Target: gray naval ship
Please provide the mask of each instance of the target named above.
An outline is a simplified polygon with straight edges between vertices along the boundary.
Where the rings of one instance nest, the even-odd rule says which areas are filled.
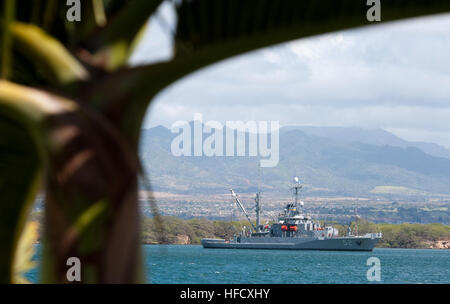
[[[376,244],[382,237],[382,233],[369,233],[362,235],[358,235],[357,228],[352,231],[349,225],[346,236],[339,236],[337,229],[331,226],[321,227],[320,223],[314,220],[308,215],[304,213],[304,201],[298,201],[299,190],[303,187],[295,176],[293,189],[295,200],[291,203],[287,204],[283,213],[279,214],[278,222],[268,225],[260,225],[260,193],[258,192],[255,199],[256,225],[254,225],[236,193],[230,188],[231,194],[234,199],[247,218],[252,228],[252,231],[245,231],[245,227],[239,235],[235,235],[232,240],[204,238],[200,241],[204,248],[253,249],[279,249],[302,250],[329,250],[352,251],[372,251]]]

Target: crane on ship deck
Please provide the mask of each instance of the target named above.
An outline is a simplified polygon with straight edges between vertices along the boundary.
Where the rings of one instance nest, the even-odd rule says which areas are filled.
[[[255,226],[251,220],[249,215],[242,204],[238,197],[238,195],[233,191],[235,190],[231,189],[230,190],[232,196],[235,200],[237,205],[238,205],[245,215],[247,219],[251,225],[251,226],[255,232],[258,232],[258,230],[256,226]]]

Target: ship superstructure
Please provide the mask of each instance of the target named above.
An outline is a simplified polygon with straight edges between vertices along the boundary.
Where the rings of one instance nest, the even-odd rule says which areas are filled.
[[[353,232],[349,228],[346,236],[339,236],[338,230],[332,226],[328,226],[322,227],[319,221],[313,220],[312,217],[304,212],[304,202],[299,200],[299,196],[302,186],[298,178],[294,177],[294,184],[291,189],[294,194],[294,201],[287,204],[275,223],[262,225],[260,223],[260,212],[261,210],[260,193],[258,192],[255,199],[256,225],[254,225],[250,217],[236,193],[230,188],[231,194],[249,222],[252,229],[250,232],[245,229],[238,235],[235,235],[233,239],[228,241],[223,239],[202,239],[201,242],[204,248],[223,248],[246,249],[281,249],[314,250],[338,250],[371,251],[382,236],[381,233],[369,233],[361,236],[357,234],[357,229]]]

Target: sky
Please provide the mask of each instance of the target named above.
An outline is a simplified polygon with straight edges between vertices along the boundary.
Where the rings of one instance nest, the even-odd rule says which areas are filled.
[[[204,121],[214,120],[224,123],[228,121],[279,121],[280,125],[349,126],[370,129],[382,128],[406,140],[434,142],[450,148],[450,14],[442,14],[344,31],[288,42],[228,59],[190,75],[172,85],[157,96],[148,110],[144,127],[148,128],[160,125],[168,127],[178,120],[192,121],[195,113],[201,113]],[[165,3],[159,9],[156,17],[150,19],[148,28],[130,60],[130,65],[136,65],[167,60],[172,56],[172,35],[176,27],[176,18],[171,4]]]

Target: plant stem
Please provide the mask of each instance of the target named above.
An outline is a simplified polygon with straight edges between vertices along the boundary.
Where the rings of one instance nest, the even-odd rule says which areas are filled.
[[[103,0],[92,0],[93,7],[95,20],[97,25],[102,27],[106,25],[107,21],[105,12],[104,7]]]
[[[4,3],[4,14],[3,27],[2,52],[1,57],[2,55],[1,68],[1,78],[6,79],[9,77],[10,72],[10,68],[12,64],[12,55],[11,57],[12,49],[12,38],[11,33],[10,26],[14,18],[15,12],[15,0],[6,0]]]

